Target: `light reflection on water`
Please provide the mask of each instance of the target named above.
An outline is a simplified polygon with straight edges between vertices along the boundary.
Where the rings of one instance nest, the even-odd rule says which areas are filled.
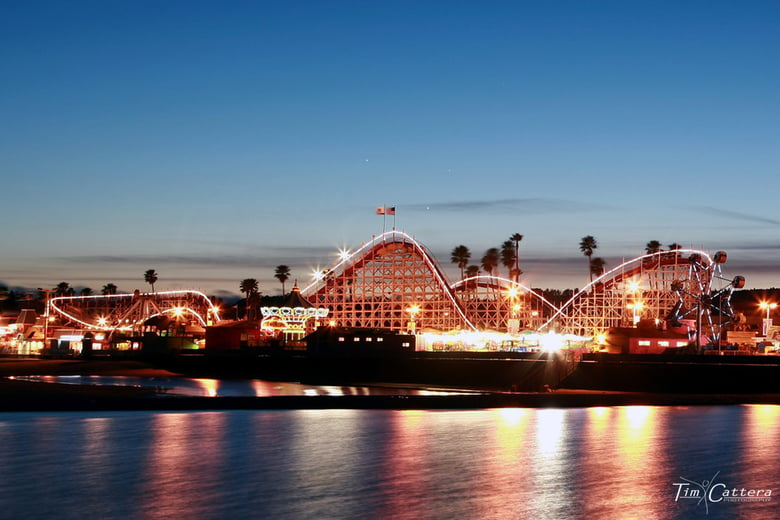
[[[315,386],[297,383],[256,380],[224,380],[204,378],[149,377],[81,375],[48,375],[34,376],[14,376],[18,380],[49,383],[108,386],[130,386],[151,388],[163,393],[174,395],[215,397],[222,396],[265,397],[273,396],[330,395],[334,396],[353,395],[444,395],[474,393],[452,390],[441,390],[395,387],[332,386],[324,385]]]
[[[777,518],[780,507],[780,406],[702,407],[610,407],[575,409],[507,409],[463,411],[321,410],[198,412],[184,413],[120,412],[106,413],[0,413],[0,516],[10,518],[245,518],[379,518],[408,519],[430,518],[551,519],[583,518],[652,519],[711,518]],[[710,503],[708,516],[696,501],[676,502],[672,483],[684,478],[700,481],[716,474],[729,486],[774,489],[773,503]]]

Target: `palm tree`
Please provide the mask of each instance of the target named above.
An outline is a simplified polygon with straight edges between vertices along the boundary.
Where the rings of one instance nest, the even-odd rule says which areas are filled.
[[[155,291],[154,286],[158,279],[158,275],[154,269],[148,269],[144,274],[144,278],[145,282],[151,284],[152,293],[156,292]]]
[[[602,275],[605,271],[606,263],[602,257],[596,257],[591,259],[590,266],[590,270],[591,280],[593,279],[593,275],[597,277]]]
[[[516,262],[516,254],[513,241],[510,239],[502,243],[500,252],[501,262],[507,269],[508,273],[510,279],[514,279],[514,269]]]
[[[465,278],[464,277],[464,271],[471,257],[471,253],[469,249],[464,245],[459,245],[454,248],[451,253],[451,262],[455,264],[459,267],[461,274],[461,279]]]
[[[515,277],[514,281],[517,282],[519,281],[519,277],[522,273],[522,272],[519,266],[519,242],[523,240],[523,235],[518,233],[514,233],[509,239],[514,242],[515,246],[515,264],[514,271]]]
[[[55,296],[69,296],[74,293],[74,289],[70,287],[69,283],[63,281],[56,286],[54,290]]]
[[[248,278],[240,281],[240,291],[248,297],[250,294],[258,291],[259,285],[257,279],[252,278]]]
[[[248,278],[240,281],[240,291],[246,295],[246,317],[249,318],[250,301],[250,297],[254,294],[258,293],[259,285],[257,279],[252,278]]]
[[[661,247],[662,245],[659,241],[655,240],[651,240],[646,244],[646,248],[645,249],[647,254],[652,254],[661,251]]]
[[[592,258],[594,251],[598,246],[596,239],[592,235],[587,235],[581,239],[579,246],[580,251],[588,258],[589,269],[590,277],[591,282],[593,278],[593,273]]]
[[[489,248],[486,252],[481,261],[482,267],[488,275],[493,275],[493,271],[497,268],[499,261],[499,250],[496,248]]]
[[[285,282],[289,279],[290,273],[290,267],[286,265],[280,265],[276,267],[274,277],[278,279],[281,283],[282,287],[282,295],[286,294],[285,293]]]
[[[82,296],[89,296],[93,294],[93,290],[91,288],[87,287],[81,289],[80,294]]]
[[[101,291],[102,295],[111,295],[116,294],[118,289],[116,285],[112,283],[107,283],[109,284],[104,285]]]

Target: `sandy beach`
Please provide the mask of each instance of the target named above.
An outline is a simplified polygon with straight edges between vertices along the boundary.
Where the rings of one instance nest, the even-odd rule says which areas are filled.
[[[178,377],[179,375],[139,361],[84,360],[49,360],[0,358],[0,411],[51,411],[178,410],[277,409],[325,409],[344,408],[367,409],[472,409],[510,407],[574,407],[640,405],[677,406],[754,404],[780,404],[780,394],[682,394],[565,390],[535,393],[523,392],[478,392],[460,395],[393,395],[371,396],[360,395],[340,396],[193,397],[158,394],[151,388],[86,385],[71,385],[15,380],[15,376],[36,375],[101,375],[151,377]]]

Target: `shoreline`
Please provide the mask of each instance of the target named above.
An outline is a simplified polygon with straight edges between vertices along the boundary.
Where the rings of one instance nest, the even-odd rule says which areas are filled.
[[[0,412],[85,411],[173,411],[335,409],[400,409],[460,410],[494,408],[572,408],[610,406],[703,406],[761,404],[780,405],[780,394],[714,394],[629,392],[561,389],[549,392],[499,392],[474,389],[461,395],[344,395],[241,397],[226,396],[214,397],[164,395],[150,388],[88,385],[72,385],[14,380],[14,376],[33,375],[103,375],[149,377],[183,377],[178,374],[139,361],[0,359]],[[367,384],[391,389],[393,385]]]

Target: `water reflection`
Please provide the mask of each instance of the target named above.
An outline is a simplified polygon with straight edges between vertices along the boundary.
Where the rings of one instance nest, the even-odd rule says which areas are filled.
[[[664,518],[668,505],[658,498],[667,494],[669,483],[668,449],[659,433],[665,428],[664,419],[667,414],[661,414],[659,408],[647,406],[624,407],[588,409],[586,427],[582,435],[585,442],[582,458],[582,479],[587,479],[587,499],[580,503],[585,517],[602,517],[610,511],[622,511],[620,518]],[[637,516],[636,511],[643,511],[642,515]]]
[[[777,452],[780,445],[780,406],[766,405],[746,405],[741,408],[745,415],[743,423],[744,427],[735,445],[739,451],[738,464],[734,475],[724,475],[722,480],[727,486],[747,489],[762,490],[775,488],[773,492],[776,496],[769,502],[753,503],[752,508],[755,512],[769,518],[777,515],[780,490],[776,487],[780,479],[780,471]]]
[[[494,409],[493,435],[486,444],[489,455],[487,459],[483,498],[477,503],[478,509],[477,518],[511,518],[521,507],[525,499],[521,496],[531,480],[528,473],[529,466],[532,462],[529,448],[529,431],[533,424],[535,412],[529,409]]]
[[[143,470],[142,513],[149,518],[186,518],[201,517],[214,506],[210,503],[215,494],[208,482],[218,483],[223,472],[222,464],[227,438],[223,427],[227,418],[225,414],[206,412],[196,413],[166,413],[153,416],[150,428],[150,450]],[[192,492],[198,489],[202,492]]]
[[[542,409],[537,415],[537,428],[536,432],[537,454],[542,458],[551,460],[557,457],[559,453],[560,443],[564,434],[566,414],[568,410],[560,409]]]
[[[16,376],[14,379],[37,382],[84,385],[117,386],[130,386],[150,388],[158,392],[175,395],[216,397],[221,396],[253,396],[258,397],[281,396],[296,396],[307,395],[311,396],[328,395],[336,396],[353,395],[441,395],[464,394],[469,392],[420,389],[416,388],[397,387],[315,386],[305,384],[256,380],[223,380],[204,378],[173,378],[120,376],[95,376],[69,375],[67,376]]]
[[[227,518],[256,517],[280,519],[317,518],[489,518],[493,519],[546,518],[554,519],[605,518],[679,519],[688,518],[773,518],[780,493],[780,406],[722,406],[681,408],[621,407],[578,409],[512,409],[463,411],[317,410],[168,413],[134,412],[92,413],[0,414],[0,517],[49,517],[56,509],[58,518]],[[675,502],[673,483],[684,477],[698,482],[715,474],[728,485],[772,489],[774,503],[710,503],[709,515],[693,501]]]
[[[202,391],[202,395],[209,397],[215,397],[219,394],[218,390],[220,385],[220,381],[215,379],[210,379],[196,378],[191,380],[200,387]]]
[[[379,466],[385,488],[382,494],[382,500],[378,509],[378,518],[408,519],[408,511],[419,511],[421,505],[430,491],[426,485],[425,469],[426,465],[424,454],[426,450],[427,435],[425,421],[428,412],[417,410],[402,410],[390,414],[388,428],[387,451],[393,455],[383,460]],[[451,479],[452,475],[448,473],[441,478]]]

